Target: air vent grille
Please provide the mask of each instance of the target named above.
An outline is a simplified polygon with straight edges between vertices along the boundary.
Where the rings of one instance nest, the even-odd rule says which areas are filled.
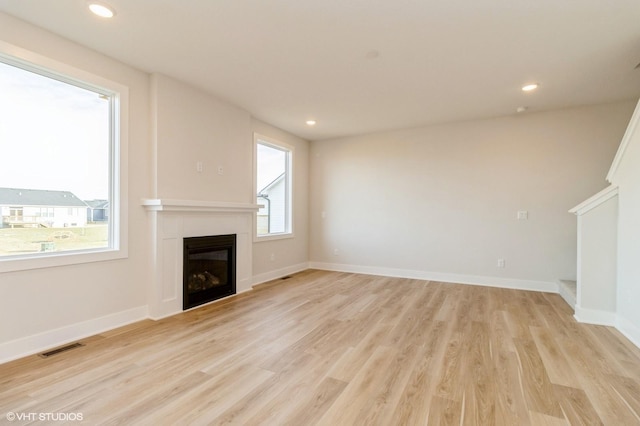
[[[62,347],[58,348],[39,354],[40,358],[47,358],[76,348],[85,346],[84,344],[76,342]]]

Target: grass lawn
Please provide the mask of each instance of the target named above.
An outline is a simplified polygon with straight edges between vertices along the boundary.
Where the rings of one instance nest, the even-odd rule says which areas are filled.
[[[105,247],[108,245],[108,225],[87,225],[86,227],[70,228],[0,228],[0,255],[13,255],[34,253],[44,251],[54,251],[52,252]]]

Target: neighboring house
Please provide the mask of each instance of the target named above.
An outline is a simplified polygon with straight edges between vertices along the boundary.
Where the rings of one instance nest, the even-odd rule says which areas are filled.
[[[258,192],[257,197],[257,203],[265,206],[259,209],[257,214],[258,218],[258,234],[285,232],[285,210],[286,206],[285,199],[286,194],[285,175],[284,172]]]
[[[70,227],[85,226],[87,222],[87,204],[69,191],[58,191],[11,188],[0,188],[0,214],[1,218],[0,227]]]
[[[107,200],[93,199],[95,200],[84,200],[88,207],[87,212],[87,222],[107,222],[109,218],[109,201]]]

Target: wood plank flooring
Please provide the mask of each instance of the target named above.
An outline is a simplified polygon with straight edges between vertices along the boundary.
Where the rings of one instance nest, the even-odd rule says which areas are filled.
[[[5,413],[81,413],[83,420],[72,424],[144,424],[155,425],[192,424],[293,425],[500,425],[579,424],[640,425],[640,351],[613,328],[580,324],[573,319],[572,311],[559,295],[494,288],[310,270],[260,286],[256,290],[157,322],[145,321],[83,340],[86,346],[45,359],[34,356],[0,365],[0,424],[30,424],[23,420],[8,421]]]

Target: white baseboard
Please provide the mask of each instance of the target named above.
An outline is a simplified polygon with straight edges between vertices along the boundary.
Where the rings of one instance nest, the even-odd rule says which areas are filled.
[[[150,319],[156,320],[178,314],[184,311],[167,312],[154,316],[150,315],[148,306],[139,307],[74,324],[56,329],[2,343],[0,343],[0,364],[31,355],[113,329],[141,320]],[[247,281],[254,285],[308,269],[307,262],[257,275]],[[252,290],[252,287],[240,289],[237,294],[245,293]]]
[[[309,262],[308,268],[332,271],[415,279],[495,287],[556,293],[560,292],[558,283],[515,279],[509,279],[497,277],[478,276],[444,273],[364,266],[318,262]],[[574,318],[579,322],[598,325],[613,326],[617,329],[636,346],[640,349],[640,328],[626,319],[620,317],[614,312],[586,309],[576,305]]]
[[[578,322],[597,325],[616,326],[617,322],[617,316],[615,312],[596,310],[584,308],[576,304],[574,317]]]
[[[619,315],[617,318],[616,328],[626,337],[637,347],[640,348],[640,327],[621,317]]]
[[[640,349],[640,327],[621,317],[614,312],[585,309],[576,305],[574,318],[581,323],[616,327],[615,328],[619,331],[633,344]]]
[[[567,302],[571,308],[575,310],[576,305],[577,303],[576,299],[576,295],[568,288],[568,280],[558,280],[558,287],[560,296]]]
[[[558,284],[554,282],[537,281],[485,276],[480,276],[411,270],[365,266],[341,264],[317,262],[309,262],[309,267],[313,269],[355,273],[413,279],[484,286],[515,289],[523,290],[558,293]]]
[[[298,264],[254,276],[252,281],[255,285],[311,268],[325,270],[426,280],[527,290],[558,293],[557,283],[481,276],[476,276],[385,268],[316,262]],[[135,308],[78,323],[0,344],[0,364],[37,353],[129,324],[149,318],[149,313],[147,305]],[[635,345],[640,348],[640,327],[612,312],[592,310],[575,306],[575,318],[580,322],[601,325],[614,326]],[[251,291],[247,289],[239,293]]]
[[[298,264],[275,270],[256,275],[254,275],[252,280],[253,286],[276,279],[292,274],[303,271],[310,268],[308,262],[304,262]]]
[[[74,324],[45,332],[10,341],[4,343],[0,343],[0,364],[37,353],[91,336],[148,318],[148,306],[139,307]]]

